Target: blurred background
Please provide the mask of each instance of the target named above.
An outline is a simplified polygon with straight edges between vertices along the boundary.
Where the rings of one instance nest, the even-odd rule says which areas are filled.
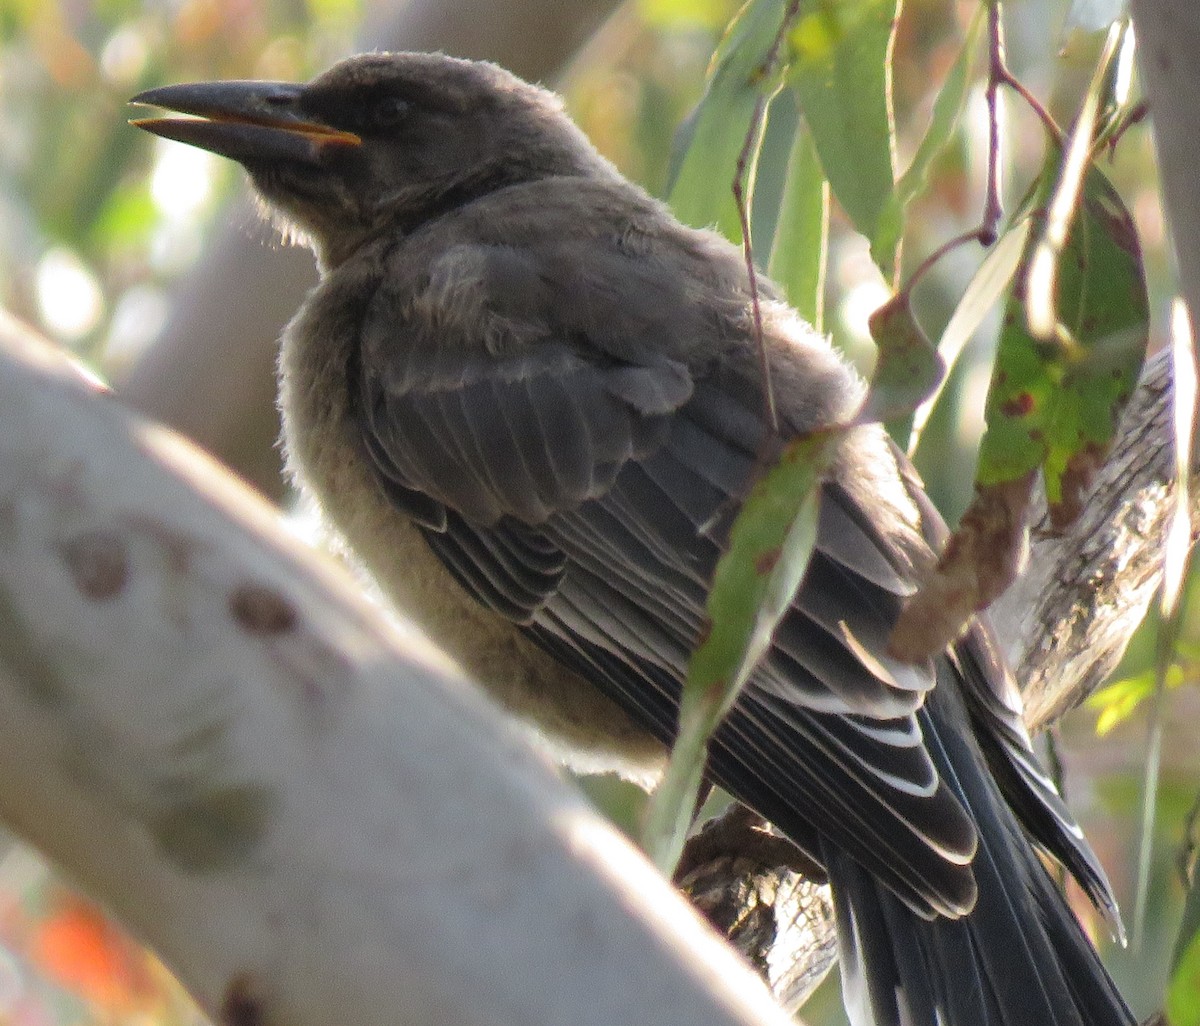
[[[292,501],[278,475],[271,374],[275,338],[315,276],[308,253],[287,248],[258,222],[238,168],[198,150],[151,138],[127,126],[129,95],[165,82],[222,77],[304,79],[355,49],[431,49],[498,60],[526,77],[554,85],[600,149],[627,174],[661,196],[668,179],[675,130],[700,97],[710,56],[737,4],[728,0],[495,0],[484,7],[462,0],[159,0],[0,0],[0,304],[78,354],[129,403],[188,432],[278,502]],[[0,839],[0,1024],[184,1023],[196,1016],[163,969],[19,843]],[[1118,674],[1124,688],[1068,717],[1055,732],[1065,791],[1109,871],[1127,914],[1133,907],[1146,737],[1155,624],[1141,630]],[[1140,1016],[1159,1006],[1184,893],[1177,864],[1200,779],[1200,691],[1196,687],[1200,626],[1191,614],[1164,707],[1165,739],[1146,930],[1139,950],[1105,949],[1105,957]],[[917,461],[933,496],[951,523],[968,503],[997,324],[993,316],[973,338],[928,429]],[[1011,68],[1063,123],[1071,121],[1102,37],[1067,28],[1067,0],[1023,0],[1006,13]],[[908,0],[896,51],[895,82],[901,168],[918,143],[942,77],[957,55],[974,2]],[[982,87],[975,86],[959,133],[931,171],[931,184],[910,219],[904,257],[910,266],[945,240],[979,222],[987,134]],[[864,368],[873,359],[866,318],[888,293],[864,243],[834,210],[826,295],[826,330]],[[1106,170],[1138,222],[1150,284],[1156,345],[1161,343],[1172,288],[1149,134],[1143,125],[1126,133]],[[919,317],[935,341],[983,256],[978,247],[964,247],[945,259],[917,295]],[[1005,159],[1011,202],[1041,166],[1042,137],[1028,111],[1010,101]],[[584,785],[621,825],[635,824],[641,797],[616,781],[586,781]],[[765,208],[781,187],[787,152],[767,129],[757,195]],[[804,1013],[812,1024],[843,1022],[834,975]]]

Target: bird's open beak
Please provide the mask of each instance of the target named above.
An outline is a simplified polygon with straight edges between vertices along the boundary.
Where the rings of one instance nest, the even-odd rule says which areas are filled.
[[[298,102],[303,86],[289,83],[250,81],[220,81],[216,82],[171,85],[144,91],[128,101],[133,104],[158,107],[189,116],[132,119],[130,123],[162,137],[193,145],[241,162],[282,161],[316,164],[333,148],[360,146],[360,136],[316,122],[301,115]]]

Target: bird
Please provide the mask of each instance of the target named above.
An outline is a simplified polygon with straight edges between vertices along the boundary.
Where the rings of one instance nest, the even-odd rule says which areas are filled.
[[[843,357],[762,277],[753,286],[740,248],[709,230],[688,227],[600,155],[554,93],[493,65],[429,52],[356,54],[307,82],[214,81],[153,87],[130,101],[167,112],[132,124],[241,163],[269,219],[313,249],[321,278],[282,335],[277,377],[287,471],[382,590],[509,711],[531,723],[559,755],[584,770],[615,770],[650,785],[675,735],[688,660],[704,630],[706,596],[736,513],[766,450],[853,418],[865,386]],[[1114,923],[1118,909],[1103,869],[1032,750],[1015,684],[982,617],[933,659],[908,664],[891,655],[887,641],[902,608],[934,563],[946,530],[911,465],[877,423],[839,433],[818,487],[817,541],[804,578],[767,651],[708,744],[706,776],[772,824],[828,876],[833,896],[845,1004],[854,1026],[1114,1026],[1134,1019],[1042,859],[1055,858]],[[765,414],[762,361],[772,378],[777,418]]]

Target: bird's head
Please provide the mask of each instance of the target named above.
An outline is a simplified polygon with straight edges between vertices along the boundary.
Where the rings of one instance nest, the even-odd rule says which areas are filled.
[[[133,124],[163,137],[200,147],[241,162],[272,213],[310,242],[324,265],[336,264],[380,231],[411,231],[426,220],[503,186],[555,176],[609,174],[611,169],[563,112],[557,96],[523,81],[495,65],[423,53],[379,53],[350,57],[306,84],[253,81],[223,81],[165,86],[141,93],[130,101],[189,116],[136,119]]]

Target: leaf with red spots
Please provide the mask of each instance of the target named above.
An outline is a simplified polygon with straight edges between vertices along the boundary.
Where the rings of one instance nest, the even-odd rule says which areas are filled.
[[[1023,283],[1037,235],[1031,236],[1007,310],[985,413],[987,426],[980,453],[977,483],[983,487],[1012,481],[1042,469],[1053,522],[1060,528],[1075,518],[1093,476],[1110,446],[1120,413],[1136,382],[1148,339],[1148,300],[1140,249],[1132,218],[1103,174],[1092,167],[1085,178],[1080,206],[1058,261],[1056,306],[1060,337],[1048,340],[1034,338],[1028,330]],[[1042,176],[1043,187],[1051,181],[1053,167]]]
[[[1119,416],[1137,380],[1148,337],[1148,301],[1139,247],[1132,220],[1106,178],[1093,167],[1088,171],[1070,234],[1058,256],[1055,307],[1059,321],[1054,339],[1037,339],[1029,332],[1025,306],[1025,282],[1039,232],[1030,231],[1007,306],[985,412],[987,429],[981,445],[974,500],[947,544],[936,569],[906,606],[890,640],[896,656],[917,662],[941,650],[960,633],[974,613],[987,607],[1013,581],[1023,559],[1028,501],[1037,471],[1043,474],[1052,522],[1060,528],[1075,518],[1115,433]],[[1021,217],[1038,219],[1057,168],[1050,164],[1023,204]]]

